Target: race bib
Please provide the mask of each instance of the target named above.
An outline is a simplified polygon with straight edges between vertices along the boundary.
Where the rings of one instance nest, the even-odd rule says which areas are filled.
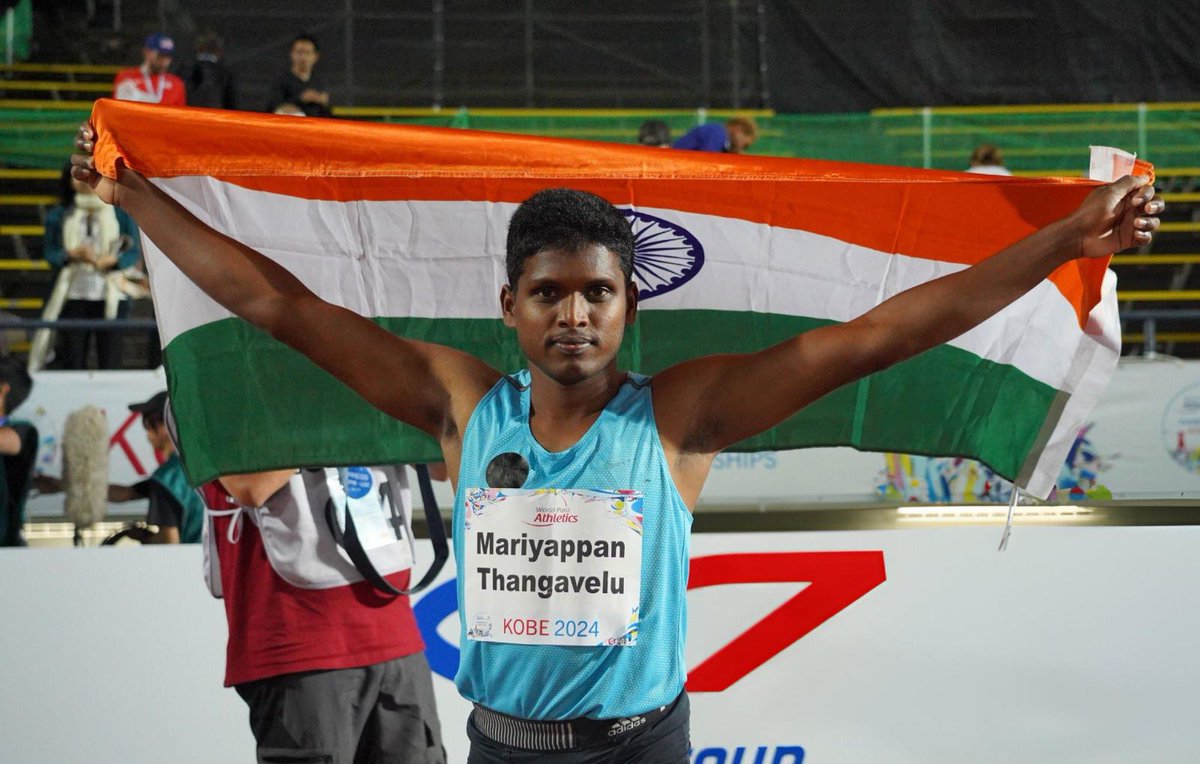
[[[470,489],[466,489],[465,510],[464,598],[468,640],[524,644],[588,646],[633,646],[638,634],[642,548],[642,492],[633,491],[595,491],[571,489]]]

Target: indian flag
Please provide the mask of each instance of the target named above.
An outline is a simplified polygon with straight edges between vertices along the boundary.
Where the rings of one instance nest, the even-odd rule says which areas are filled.
[[[118,161],[143,174],[205,223],[282,264],[322,298],[356,311],[399,335],[458,347],[509,373],[524,361],[499,312],[507,222],[519,203],[541,188],[565,186],[596,193],[620,208],[634,231],[641,313],[620,351],[622,366],[649,374],[700,354],[753,351],[818,326],[851,320],[898,292],[973,264],[1071,211],[1096,184],[1082,179],[1022,179],[819,161],[711,154],[481,132],[161,107],[102,100],[95,105],[97,167],[111,177]],[[1074,261],[980,327],[908,361],[837,390],[777,427],[734,447],[742,451],[830,446],[978,459],[1040,496],[1049,493],[1075,435],[1115,368],[1120,349],[1114,278],[1104,261]],[[440,459],[436,442],[376,410],[306,358],[231,315],[201,292],[147,239],[145,248],[185,467],[194,483],[220,474],[298,465],[409,462]],[[727,396],[755,396],[755,390],[729,389]]]

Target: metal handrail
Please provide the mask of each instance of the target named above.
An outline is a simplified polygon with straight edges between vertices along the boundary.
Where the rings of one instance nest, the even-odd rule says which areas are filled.
[[[107,82],[75,82],[48,80],[24,80],[0,79],[0,90],[37,91],[101,92],[107,93],[112,91],[112,84]]]
[[[148,331],[158,328],[154,319],[58,319],[53,320],[0,318],[0,330],[32,330],[43,329],[66,330],[115,331]]]
[[[122,67],[118,65],[86,64],[54,63],[14,63],[12,64],[0,64],[0,72],[43,73],[112,75],[116,74]]]
[[[1157,330],[1157,321],[1162,320],[1200,320],[1200,309],[1141,309],[1124,311],[1119,314],[1122,321],[1141,321],[1143,330],[1140,334],[1130,333],[1129,340],[1141,340],[1143,355],[1153,358],[1157,353],[1157,346],[1160,339],[1166,342],[1177,341],[1191,341],[1183,337],[1184,333],[1170,332],[1159,334]]]

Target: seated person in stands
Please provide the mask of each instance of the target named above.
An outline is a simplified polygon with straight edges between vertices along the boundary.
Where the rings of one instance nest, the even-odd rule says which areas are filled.
[[[647,120],[639,127],[638,140],[639,145],[654,147],[671,147],[670,129],[666,122],[659,120]]]
[[[315,66],[320,56],[316,39],[306,34],[301,34],[293,39],[290,50],[291,67],[287,72],[283,73],[272,88],[266,111],[275,112],[282,103],[292,103],[308,116],[327,117],[331,115],[329,93],[315,72]]]
[[[11,414],[29,396],[33,382],[22,361],[4,357],[0,362],[0,546],[26,546],[23,535],[24,509],[38,448],[38,431],[32,424],[11,418]]]
[[[673,147],[677,149],[732,153],[738,154],[743,153],[751,147],[756,140],[758,132],[755,122],[748,118],[737,117],[729,119],[724,125],[714,123],[707,123],[696,127],[674,142]]]
[[[149,478],[132,485],[109,484],[108,499],[111,503],[149,499],[149,506],[146,522],[159,528],[156,532],[129,533],[130,537],[145,543],[197,543],[201,541],[204,513],[203,503],[198,495],[188,484],[165,421],[167,391],[161,391],[143,403],[130,404],[130,410],[141,414],[148,441],[163,460]],[[41,493],[55,493],[63,490],[63,480],[39,475],[37,482]]]
[[[1004,176],[1012,175],[1010,171],[1005,165],[1002,150],[994,144],[984,143],[975,148],[970,159],[970,165],[967,172]]]

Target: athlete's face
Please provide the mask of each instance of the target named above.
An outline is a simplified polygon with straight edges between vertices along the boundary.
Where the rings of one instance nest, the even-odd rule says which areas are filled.
[[[632,324],[636,314],[636,294],[628,287],[618,256],[605,247],[593,244],[576,251],[548,249],[525,260],[523,272],[514,288],[505,285],[500,293],[505,325],[515,328],[520,346],[531,365],[563,385],[575,384],[604,371],[614,363],[626,326]]]

